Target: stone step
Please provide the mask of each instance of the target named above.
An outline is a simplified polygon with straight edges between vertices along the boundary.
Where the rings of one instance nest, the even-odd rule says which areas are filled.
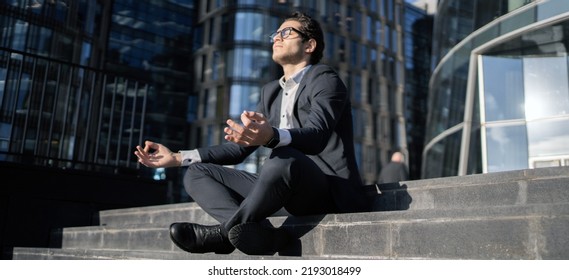
[[[378,185],[380,195],[374,187],[367,189],[374,199],[374,211],[416,210],[437,209],[476,208],[500,206],[526,205],[550,203],[569,203],[569,166],[558,168],[535,169],[486,174],[412,181]],[[164,226],[176,221],[189,221],[202,224],[213,224],[215,220],[194,203],[181,203],[177,204],[142,207],[138,208],[106,210],[99,213],[100,225],[156,224]],[[276,215],[284,215],[283,212]]]
[[[99,214],[99,221],[100,225],[109,226],[116,226],[138,224],[154,224],[164,226],[177,221],[190,221],[201,224],[214,224],[216,221],[194,202],[189,202],[187,203],[179,203],[175,204],[141,207],[100,211]]]
[[[569,203],[555,203],[496,207],[418,210],[340,214],[304,217],[271,217],[271,222],[276,226],[282,226],[299,239],[285,252],[281,252],[281,256],[311,258],[380,259],[569,259],[569,244],[565,233],[569,231]],[[193,259],[195,255],[185,253],[172,244],[169,238],[167,227],[150,224],[135,225],[65,228],[62,232],[62,250],[47,249],[37,258],[49,258],[49,254],[56,255],[67,250],[85,250],[87,258],[98,258],[93,250],[113,251],[128,251],[145,252],[131,257],[155,259],[168,258]],[[14,252],[14,258],[30,257],[30,249],[16,248]],[[240,258],[241,253],[236,251],[230,255],[221,255],[209,254],[213,258]],[[166,257],[165,252],[175,253]],[[131,255],[119,255],[126,258]],[[203,258],[207,254],[198,256]]]
[[[296,260],[300,259],[307,260],[324,260],[333,258],[317,257],[303,257],[281,256],[277,255],[273,256],[252,256],[240,253],[235,253],[228,255],[204,254],[192,254],[180,251],[151,251],[129,250],[95,249],[85,249],[69,248],[65,249],[57,248],[34,248],[18,247],[14,253],[14,260],[221,260],[219,259],[228,260]]]
[[[562,167],[521,170],[440,178],[411,181],[379,185],[381,195],[374,197],[374,211],[380,211],[434,209],[454,209],[461,208],[540,204],[547,203],[562,203],[569,202],[569,167]]]
[[[116,226],[138,224],[154,224],[164,226],[178,221],[190,221],[201,224],[214,224],[218,222],[194,202],[188,202],[165,205],[161,205],[109,210],[99,211],[99,225]],[[272,216],[289,216],[283,209],[276,213]]]

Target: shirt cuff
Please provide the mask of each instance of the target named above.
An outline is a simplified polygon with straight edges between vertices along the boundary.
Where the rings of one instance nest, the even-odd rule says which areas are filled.
[[[291,135],[289,131],[285,129],[280,129],[280,128],[278,129],[279,135],[279,142],[276,146],[275,148],[278,147],[286,146],[290,144],[292,140]]]
[[[196,149],[192,150],[182,150],[180,151],[182,163],[181,162],[181,166],[188,166],[192,163],[201,162],[201,157],[199,153]]]

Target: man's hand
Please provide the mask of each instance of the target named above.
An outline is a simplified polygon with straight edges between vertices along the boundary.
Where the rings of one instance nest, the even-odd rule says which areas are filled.
[[[242,146],[260,146],[266,144],[273,136],[273,130],[267,119],[260,113],[249,111],[245,111],[240,115],[242,124],[237,123],[231,119],[227,120],[228,127],[224,128],[225,136],[225,140],[233,142]]]
[[[145,145],[143,149],[140,145],[136,146],[136,151],[133,153],[138,157],[138,161],[142,164],[148,167],[155,168],[164,167],[164,168],[168,167],[181,166],[181,158],[179,153],[174,153],[168,148],[161,144],[150,141],[145,141]]]

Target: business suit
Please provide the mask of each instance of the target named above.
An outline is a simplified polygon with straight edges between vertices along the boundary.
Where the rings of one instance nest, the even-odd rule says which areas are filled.
[[[351,108],[346,87],[330,67],[318,64],[322,57],[324,48],[324,35],[318,22],[306,14],[296,11],[284,20],[277,30],[270,35],[273,50],[272,59],[283,68],[283,78],[268,84],[261,90],[261,99],[256,112],[244,111],[240,116],[240,123],[230,119],[226,121],[227,127],[223,128],[225,144],[175,153],[162,144],[146,140],[143,146],[137,145],[135,153],[142,165],[154,168],[188,166],[184,179],[184,185],[189,195],[208,213],[221,223],[214,225],[202,225],[191,222],[175,222],[170,225],[170,238],[180,249],[193,253],[213,252],[227,255],[237,249],[249,255],[272,254],[284,250],[293,240],[285,228],[268,226],[266,218],[282,207],[294,215],[303,215],[345,212],[368,211],[371,205],[366,201],[354,155]],[[272,147],[270,155],[264,162],[258,175],[223,166],[240,163],[260,146]]]
[[[190,165],[184,179],[186,190],[203,209],[222,223],[227,231],[237,224],[248,222],[260,222],[283,206],[293,215],[320,214],[334,212],[356,212],[369,210],[369,204],[365,197],[354,154],[351,108],[348,94],[345,86],[333,69],[325,65],[317,64],[308,69],[298,88],[293,113],[294,128],[289,129],[292,140],[289,146],[274,148],[266,160],[259,174],[253,174],[220,166],[239,163],[256,150],[258,146],[243,147],[231,142],[225,144],[197,149],[201,158],[201,162]],[[282,90],[278,81],[274,81],[263,87],[257,111],[267,117],[273,127],[279,127],[279,120]]]

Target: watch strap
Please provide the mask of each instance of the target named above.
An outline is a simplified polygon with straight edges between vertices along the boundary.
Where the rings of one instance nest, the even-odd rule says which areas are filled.
[[[273,136],[264,146],[271,149],[276,147],[280,142],[280,135],[278,129],[274,127],[272,127],[273,131]]]

